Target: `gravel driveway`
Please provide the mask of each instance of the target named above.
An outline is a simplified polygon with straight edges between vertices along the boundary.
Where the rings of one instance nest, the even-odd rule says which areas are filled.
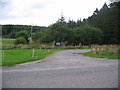
[[[66,51],[61,51],[54,54],[48,57],[41,61],[41,60],[36,61],[17,65],[8,67],[3,67],[3,75],[2,73],[3,85],[2,83],[3,88],[118,88],[118,60],[114,59],[109,59],[93,58],[81,55],[83,54],[82,53],[90,51],[88,50],[64,50]]]

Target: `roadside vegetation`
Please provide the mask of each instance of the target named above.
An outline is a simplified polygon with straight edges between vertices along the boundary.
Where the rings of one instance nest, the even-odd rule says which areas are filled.
[[[5,39],[0,39],[2,43],[2,47],[3,51],[5,49],[19,49],[17,48],[26,49],[34,49],[32,48],[37,49],[90,49],[90,47],[86,45],[78,45],[74,46],[70,45],[66,46],[63,45],[59,46],[55,46],[55,43],[43,44],[34,42],[34,41],[30,44],[31,43],[25,44],[17,44],[16,46],[15,42],[16,44],[16,39],[3,38]],[[22,41],[21,39],[20,41]]]
[[[115,3],[111,3],[108,5],[105,3],[101,9],[99,10],[96,8],[92,15],[85,19],[79,19],[76,21],[69,19],[67,22],[63,14],[56,22],[52,24],[47,27],[40,26],[22,25],[2,25],[2,28],[3,38],[15,38],[16,40],[16,45],[21,44],[27,44],[30,42],[31,36],[35,43],[46,44],[54,43],[59,42],[66,46],[68,45],[75,46],[81,44],[81,45],[100,44],[100,45],[107,44],[120,44],[119,37],[119,31],[118,33],[119,27],[117,26],[120,26],[118,22],[119,18],[119,14],[118,10],[120,2],[113,2]]]
[[[83,53],[85,54],[82,55],[89,56],[99,58],[103,58],[116,59],[120,59],[119,50],[120,52],[120,46],[118,45],[95,45],[93,46],[92,47],[90,52]]]
[[[33,53],[33,49],[10,49],[8,50],[4,50],[4,55],[2,63],[2,66],[8,66],[18,64],[32,61],[39,60],[43,59],[52,54],[55,52],[63,50],[66,50],[64,49],[49,49],[51,50],[47,49],[34,49],[34,56],[32,55]]]
[[[115,59],[119,58],[118,52],[119,48],[116,47],[119,47],[115,44],[120,44],[119,37],[119,31],[118,33],[119,27],[117,26],[120,26],[118,22],[118,7],[120,3],[120,2],[113,2],[115,3],[110,3],[109,6],[105,3],[103,6],[99,11],[96,7],[96,9],[91,16],[83,20],[79,19],[76,21],[69,19],[69,21],[66,21],[64,16],[62,14],[61,16],[56,22],[52,24],[47,27],[41,26],[21,25],[2,25],[2,33],[3,39],[0,39],[1,42],[2,40],[2,48],[1,48],[4,52],[3,62],[3,66],[10,65],[12,65],[29,61],[32,61],[42,59],[53,53],[57,51],[69,49],[87,49],[91,48],[91,52],[88,52],[83,55],[85,55],[95,57],[110,58]],[[32,51],[34,48],[35,50],[35,57],[33,58],[31,57]],[[91,46],[93,45],[98,45],[96,46]]]

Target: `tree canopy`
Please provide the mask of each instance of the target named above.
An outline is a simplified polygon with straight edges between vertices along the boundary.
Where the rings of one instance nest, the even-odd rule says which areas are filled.
[[[62,13],[61,16],[56,23],[53,24],[47,27],[37,26],[33,26],[33,40],[40,43],[46,43],[57,42],[61,42],[65,44],[72,44],[72,45],[81,43],[81,44],[85,45],[94,44],[120,44],[119,38],[119,20],[119,12],[120,2],[113,2],[115,3],[111,3],[108,5],[105,3],[101,9],[99,10],[96,8],[92,15],[86,19],[80,20],[82,19],[79,19],[76,21],[73,20],[65,21],[65,18]],[[3,37],[14,38],[18,37],[19,35],[24,37],[25,39],[29,37],[30,33],[30,30],[31,26],[29,25],[2,25],[3,31]],[[24,33],[24,35],[21,34]],[[21,31],[24,30],[26,31]]]

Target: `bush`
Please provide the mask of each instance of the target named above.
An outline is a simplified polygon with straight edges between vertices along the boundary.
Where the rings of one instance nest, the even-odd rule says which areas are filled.
[[[16,32],[16,36],[17,38],[20,37],[24,37],[27,43],[29,42],[28,37],[29,33],[28,35],[28,31],[24,30]]]
[[[18,37],[14,43],[17,45],[20,44],[26,44],[27,42],[25,38],[23,37]]]
[[[75,42],[73,43],[78,44],[80,43],[84,45],[97,44],[101,44],[103,35],[103,33],[100,29],[93,27],[92,27],[88,25],[84,25],[80,26],[74,29],[75,37]]]

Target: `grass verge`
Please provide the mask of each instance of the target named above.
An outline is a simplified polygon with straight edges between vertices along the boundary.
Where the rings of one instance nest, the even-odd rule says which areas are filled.
[[[94,54],[91,52],[87,52],[82,55],[93,57],[100,58],[102,58],[115,59],[120,59],[120,56],[108,55],[106,55]]]
[[[69,49],[34,49],[34,58],[32,58],[32,49],[6,49],[8,50],[4,50],[4,56],[2,62],[2,66],[9,66],[22,63],[28,62],[32,61],[39,60],[43,59],[52,54],[59,51],[66,50],[71,50]]]

